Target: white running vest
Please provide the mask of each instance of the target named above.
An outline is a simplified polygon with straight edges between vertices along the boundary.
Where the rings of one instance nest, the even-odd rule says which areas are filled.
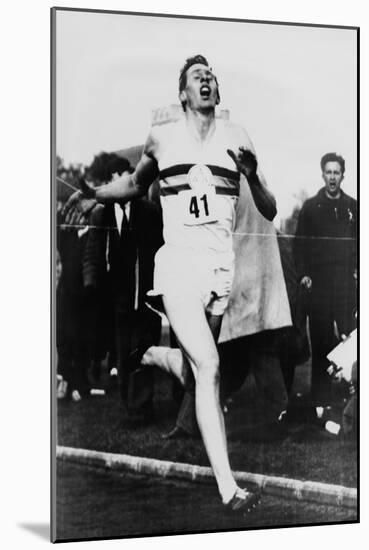
[[[166,244],[197,249],[207,249],[216,252],[232,252],[232,232],[235,221],[235,208],[239,194],[240,177],[233,161],[227,153],[227,149],[233,149],[236,153],[240,145],[240,132],[234,130],[233,126],[221,120],[216,120],[215,130],[205,142],[200,142],[184,120],[158,128],[159,147],[156,154],[160,173],[160,190],[164,227],[164,240]]]

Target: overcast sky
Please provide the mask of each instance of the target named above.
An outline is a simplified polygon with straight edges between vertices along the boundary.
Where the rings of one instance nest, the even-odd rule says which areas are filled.
[[[183,19],[111,14],[57,11],[57,151],[67,164],[78,162],[88,164],[101,150],[110,151],[143,143],[149,130],[152,109],[178,103],[178,73],[185,59],[200,52],[207,57],[219,80],[222,109],[230,109],[230,119],[245,126],[256,148],[258,159],[269,185],[277,197],[280,217],[288,216],[296,202],[295,196],[304,191],[309,195],[315,194],[322,184],[319,162],[322,154],[334,150],[346,158],[346,177],[343,184],[344,190],[356,198],[356,99],[356,34],[353,30]]]

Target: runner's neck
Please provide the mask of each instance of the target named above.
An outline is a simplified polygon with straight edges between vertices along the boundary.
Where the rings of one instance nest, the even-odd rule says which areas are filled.
[[[200,142],[204,142],[210,139],[215,130],[215,115],[214,111],[203,113],[199,111],[191,111],[189,108],[186,112],[186,116],[187,124],[191,131],[194,135]]]

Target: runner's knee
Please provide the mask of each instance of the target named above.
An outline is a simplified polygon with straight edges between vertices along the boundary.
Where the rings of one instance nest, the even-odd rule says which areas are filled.
[[[196,361],[196,378],[198,383],[215,384],[219,383],[219,360],[218,356],[214,354],[215,355]]]

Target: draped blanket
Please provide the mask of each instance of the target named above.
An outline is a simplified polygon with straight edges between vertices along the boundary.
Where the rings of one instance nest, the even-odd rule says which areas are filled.
[[[289,302],[283,273],[275,226],[259,213],[254,203],[247,181],[241,176],[241,186],[239,201],[237,207],[237,221],[234,233],[234,248],[236,257],[235,270],[235,276],[229,303],[224,315],[219,342],[224,342],[266,330],[275,329],[292,325]]]

